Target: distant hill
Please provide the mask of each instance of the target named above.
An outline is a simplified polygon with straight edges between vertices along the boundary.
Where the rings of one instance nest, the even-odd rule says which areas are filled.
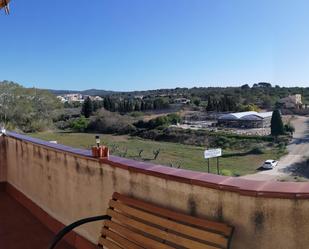
[[[103,96],[110,95],[118,93],[119,92],[111,91],[102,90],[94,89],[90,89],[81,91],[71,90],[59,90],[47,89],[47,90],[55,95],[61,95],[75,93],[79,93],[83,95],[99,96]]]
[[[265,82],[259,82],[250,87],[248,84],[237,87],[204,87],[182,88],[179,87],[171,89],[162,89],[138,91],[111,91],[95,89],[91,89],[82,91],[62,90],[48,90],[55,95],[60,95],[72,93],[79,93],[84,95],[99,96],[103,97],[110,96],[127,99],[133,98],[137,96],[142,96],[146,99],[161,98],[169,99],[169,102],[173,102],[173,99],[182,97],[197,101],[203,104],[208,103],[211,97],[216,102],[225,98],[231,98],[236,104],[246,105],[253,104],[263,109],[269,109],[274,108],[277,101],[281,98],[295,94],[302,94],[302,99],[304,104],[309,104],[309,87],[306,88],[302,87],[287,87],[273,86],[269,83]]]

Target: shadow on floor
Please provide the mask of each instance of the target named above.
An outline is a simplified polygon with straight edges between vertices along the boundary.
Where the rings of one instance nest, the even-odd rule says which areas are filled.
[[[49,230],[26,209],[6,193],[0,191],[0,248],[7,249],[43,249],[47,248],[54,234]],[[57,248],[58,249],[75,249],[64,242],[61,242]]]

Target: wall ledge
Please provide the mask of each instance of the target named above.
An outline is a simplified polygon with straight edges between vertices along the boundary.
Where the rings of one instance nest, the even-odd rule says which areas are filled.
[[[69,147],[64,145],[51,143],[24,135],[12,132],[7,132],[6,136],[22,141],[31,143],[55,150],[80,156],[92,160],[96,160],[102,164],[106,164],[133,172],[140,173],[174,181],[195,185],[221,190],[225,191],[234,192],[244,196],[260,197],[267,198],[300,199],[309,199],[309,183],[282,182],[272,181],[260,181],[250,180],[234,177],[230,177],[194,171],[182,169],[177,169],[165,166],[128,159],[115,156],[111,156],[107,158],[96,159],[91,156],[91,151]]]

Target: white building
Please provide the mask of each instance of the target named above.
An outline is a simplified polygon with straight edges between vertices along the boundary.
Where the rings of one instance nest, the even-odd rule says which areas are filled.
[[[297,109],[302,107],[302,98],[301,94],[296,94],[294,95],[290,95],[287,97],[281,99],[277,102],[284,108],[289,109]]]
[[[191,102],[190,99],[184,98],[178,98],[174,100],[174,103],[183,104],[189,104]]]
[[[62,103],[69,102],[80,102],[80,103],[84,102],[85,99],[89,97],[92,101],[103,101],[103,98],[99,96],[95,96],[83,95],[78,93],[75,93],[71,94],[66,94],[58,96],[57,97]]]
[[[233,113],[225,114],[219,117],[218,120],[218,125],[220,126],[238,128],[263,128],[270,127],[272,114],[274,112],[268,112],[260,113],[253,111],[248,111],[250,112],[245,112]]]
[[[88,98],[88,97],[93,101],[103,101],[103,98],[99,96],[95,96],[85,95],[83,97],[84,100]]]
[[[63,103],[67,102],[67,100],[62,96],[57,96],[57,99],[61,100],[59,101]]]

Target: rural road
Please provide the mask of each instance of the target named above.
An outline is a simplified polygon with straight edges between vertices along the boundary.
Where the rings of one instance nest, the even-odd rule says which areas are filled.
[[[253,174],[244,176],[241,178],[256,180],[275,180],[283,177],[289,175],[288,168],[291,167],[297,163],[304,161],[305,157],[309,157],[309,117],[297,116],[292,122],[295,128],[295,131],[292,142],[287,146],[288,154],[282,157],[279,161],[278,166],[271,170],[266,170]]]

